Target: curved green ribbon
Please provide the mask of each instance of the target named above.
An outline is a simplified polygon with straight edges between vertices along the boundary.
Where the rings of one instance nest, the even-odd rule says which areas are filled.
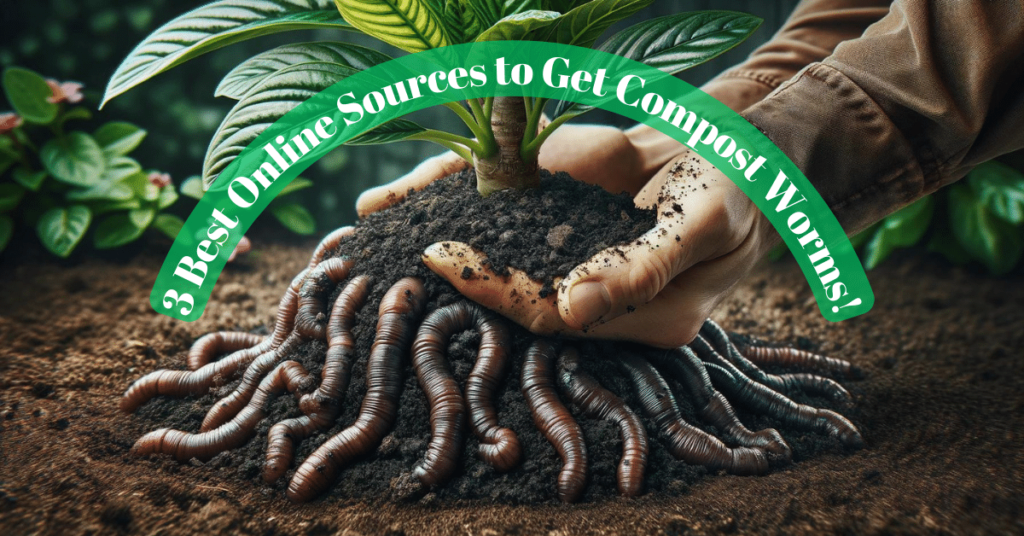
[[[750,197],[782,236],[807,278],[824,317],[833,322],[866,313],[875,302],[865,272],[840,224],[810,182],[779,148],[741,116],[693,86],[652,67],[608,53],[578,47],[538,42],[499,41],[445,47],[397,58],[344,79],[292,110],[265,130],[229,164],[190,215],[168,254],[151,293],[151,305],[160,313],[186,321],[199,319],[231,251],[257,217],[291,180],[330,150],[385,122],[428,107],[461,100],[494,96],[524,96],[557,99],[605,109],[651,126],[691,148],[730,178]],[[382,88],[403,83],[409,100],[389,105]],[[292,164],[280,143],[298,137],[306,142],[307,153],[292,144],[299,158]],[[362,115],[352,111],[351,103],[363,103],[365,98],[376,114],[364,109]],[[477,66],[487,81],[469,76],[470,69]],[[419,96],[413,95],[409,78],[418,81]],[[499,62],[504,65],[504,78],[499,77]]]

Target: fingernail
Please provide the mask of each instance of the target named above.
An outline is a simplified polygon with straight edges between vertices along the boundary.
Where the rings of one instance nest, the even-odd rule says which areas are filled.
[[[574,285],[569,291],[569,313],[578,326],[582,328],[598,320],[609,313],[611,309],[611,303],[610,298],[603,284],[596,282],[584,282]]]

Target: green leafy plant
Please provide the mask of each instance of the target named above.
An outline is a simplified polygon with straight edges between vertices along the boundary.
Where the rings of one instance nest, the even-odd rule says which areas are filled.
[[[411,53],[461,43],[494,40],[532,40],[591,47],[611,25],[650,5],[654,0],[374,0],[366,1],[344,0],[220,0],[182,15],[155,31],[132,51],[111,78],[104,98],[105,102],[156,75],[197,56],[232,43],[272,33],[303,28],[331,29],[343,32],[361,32]],[[289,44],[253,57],[230,72],[217,88],[217,94],[239,100],[215,134],[204,161],[203,180],[208,186],[236,155],[272,123],[311,96],[356,72],[391,59],[382,53],[343,42]],[[466,123],[474,138],[429,129],[403,119],[392,120],[350,141],[350,145],[389,143],[402,140],[428,140],[439,144],[475,163],[479,191],[485,195],[499,189],[536,187],[539,183],[537,158],[541,145],[560,125],[590,109],[570,102],[556,105],[549,125],[537,131],[547,101],[539,98],[498,97],[445,105]],[[640,23],[613,35],[596,47],[655,67],[671,74],[714,58],[747,38],[762,22],[756,17],[732,12],[710,11],[673,15]],[[288,204],[271,210],[280,219],[294,221],[304,218]],[[258,106],[259,114],[248,113]],[[504,120],[492,123],[493,116]]]
[[[108,122],[91,133],[77,130],[68,132],[65,128],[69,121],[91,119],[88,108],[69,106],[81,100],[81,84],[49,81],[30,70],[14,67],[4,71],[2,78],[3,91],[14,111],[0,115],[0,251],[6,248],[18,223],[35,228],[42,245],[59,257],[68,257],[91,228],[94,246],[99,249],[113,248],[135,241],[151,226],[174,238],[181,225],[180,218],[162,212],[176,202],[178,196],[167,175],[144,171],[139,163],[128,155],[145,139],[146,132],[130,123]]]
[[[1005,274],[1018,265],[1024,252],[1024,174],[1005,163],[991,161],[982,164],[970,172],[966,178],[929,196],[924,197],[879,221],[851,238],[853,245],[860,250],[864,265],[868,270],[877,267],[896,250],[920,244],[927,238],[927,249],[940,253],[956,265],[976,261],[982,263],[995,275]],[[786,250],[783,244],[772,253],[774,258],[782,257]]]

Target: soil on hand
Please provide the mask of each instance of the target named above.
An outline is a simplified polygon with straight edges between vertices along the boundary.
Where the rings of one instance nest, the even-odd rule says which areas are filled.
[[[184,353],[195,338],[214,330],[267,331],[282,291],[307,262],[313,243],[302,247],[269,245],[223,274],[203,319],[188,325],[152,312],[147,297],[165,250],[154,246],[129,261],[93,260],[68,266],[43,258],[0,269],[0,427],[0,530],[5,534],[157,533],[348,534],[519,533],[701,533],[712,532],[855,533],[1016,532],[1024,530],[1021,433],[1024,326],[1024,275],[996,280],[938,263],[933,257],[906,257],[870,274],[878,301],[870,314],[835,325],[822,319],[805,281],[795,265],[767,266],[746,281],[712,316],[727,329],[848,359],[867,371],[867,380],[846,383],[858,406],[849,415],[867,439],[868,448],[849,454],[824,437],[780,428],[796,454],[796,463],[759,478],[709,474],[671,459],[653,431],[647,495],[628,500],[615,497],[614,473],[621,446],[614,426],[581,418],[591,460],[591,477],[584,503],[565,507],[552,499],[559,457],[534,427],[519,393],[516,368],[498,401],[502,424],[513,428],[524,442],[524,466],[500,476],[476,459],[474,439],[467,444],[462,471],[449,485],[413,502],[397,500],[390,482],[420,459],[430,435],[425,396],[408,370],[397,427],[375,454],[352,466],[324,500],[297,507],[258,478],[269,425],[297,411],[290,397],[278,397],[255,439],[243,448],[202,463],[181,464],[163,456],[138,460],[127,451],[143,433],[166,425],[195,431],[214,396],[185,400],[157,399],[129,417],[117,411],[118,397],[132,380],[156,368],[184,368]],[[338,252],[357,259],[357,274],[364,255],[401,250],[376,273],[379,287],[400,275],[428,276],[418,262],[418,251],[436,239],[427,230],[447,208],[413,199],[399,207],[409,222],[377,237],[361,233]],[[615,242],[573,242],[596,233],[585,223],[550,221],[544,233],[520,224],[508,247],[545,253],[525,269],[542,279],[564,274],[559,268]],[[454,214],[463,220],[442,230],[445,238],[466,241],[487,251],[498,270],[507,265],[489,227],[472,224],[501,216],[479,204],[477,214]],[[470,367],[478,337],[468,332],[452,339],[452,369],[461,381]],[[357,364],[340,423],[353,420],[363,389],[361,364]],[[628,399],[629,390],[594,360],[592,373]],[[619,221],[638,221],[631,238],[650,225],[649,215],[620,208]],[[302,360],[318,375],[324,348],[304,346]],[[434,306],[457,298],[435,277]],[[300,458],[338,430],[304,441]],[[524,203],[522,213],[540,219],[552,211]],[[405,234],[405,249],[388,249],[384,241]],[[360,327],[356,339],[367,348],[373,329]],[[779,424],[741,416],[754,429]],[[376,314],[372,302],[359,318],[364,326]]]

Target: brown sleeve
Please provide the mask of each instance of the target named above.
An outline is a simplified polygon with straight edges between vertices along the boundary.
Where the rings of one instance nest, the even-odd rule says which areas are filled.
[[[759,103],[747,109],[743,115],[772,139],[808,176],[848,232],[852,233],[919,198],[963,177],[972,167],[991,158],[1024,147],[1024,0],[966,1],[895,0],[889,14],[856,39],[840,44],[830,58],[809,66]]]
[[[803,0],[771,40],[754,51],[746,61],[724,72],[703,86],[703,90],[739,112],[759,101],[806,66],[829,57],[840,42],[861,36],[867,27],[884,17],[888,12],[892,0]]]

